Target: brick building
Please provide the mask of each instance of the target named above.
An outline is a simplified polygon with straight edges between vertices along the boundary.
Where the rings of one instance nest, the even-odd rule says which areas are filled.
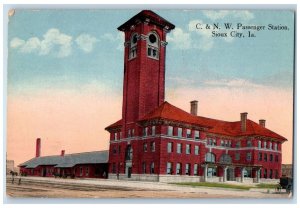
[[[107,178],[108,168],[108,151],[100,151],[77,153],[69,154],[65,154],[65,150],[62,150],[60,155],[42,156],[40,155],[41,151],[41,140],[39,137],[36,141],[36,156],[28,161],[25,162],[19,165],[20,169],[20,173],[30,176],[52,177],[56,176],[65,177],[88,178]]]
[[[262,179],[278,179],[281,175],[281,145],[287,139],[266,128],[266,120],[261,120],[257,123],[247,118],[247,113],[242,113],[239,121],[231,122],[197,116],[198,101],[191,101],[191,109],[190,113],[184,111],[165,101],[165,78],[166,36],[168,32],[175,28],[173,24],[151,11],[145,10],[139,13],[120,26],[119,30],[125,32],[124,55],[124,73],[122,118],[105,129],[110,132],[109,161],[109,178],[117,178],[132,180],[167,181],[226,181],[231,180],[244,182],[245,181],[258,182]]]

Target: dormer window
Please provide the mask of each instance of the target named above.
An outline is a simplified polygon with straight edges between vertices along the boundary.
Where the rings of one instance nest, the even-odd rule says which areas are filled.
[[[135,32],[131,37],[130,42],[130,48],[129,55],[129,59],[132,59],[136,57],[137,55],[137,46],[138,36]]]
[[[148,57],[159,60],[159,39],[156,33],[150,32],[152,33],[149,33],[147,41],[147,53]]]

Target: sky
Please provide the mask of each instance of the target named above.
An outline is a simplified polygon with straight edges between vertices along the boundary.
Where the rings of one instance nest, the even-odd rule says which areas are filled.
[[[62,149],[69,153],[103,150],[108,149],[109,135],[103,128],[121,118],[124,55],[123,57],[123,34],[116,28],[140,11],[136,10],[17,10],[10,16],[8,26],[7,129],[7,157],[14,160],[17,165],[35,156],[35,138],[42,138],[42,156],[59,154]],[[293,116],[294,13],[288,11],[237,10],[153,10],[158,14],[174,24],[176,28],[168,34],[167,40],[166,65],[166,101],[189,112],[190,100],[198,100],[198,115],[230,121],[239,121],[241,112],[248,112],[248,118],[256,122],[260,119],[266,119],[266,127],[287,138],[288,142],[283,144],[283,163],[292,163]],[[197,22],[203,25],[217,23],[222,26],[218,33],[233,31],[241,32],[246,36],[248,30],[236,30],[236,24],[268,26],[269,24],[287,26],[288,30],[268,30],[254,31],[256,38],[212,37],[212,29],[196,29]],[[224,23],[233,23],[233,29],[226,31],[223,26]]]

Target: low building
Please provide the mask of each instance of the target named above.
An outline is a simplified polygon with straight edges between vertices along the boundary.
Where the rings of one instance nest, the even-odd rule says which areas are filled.
[[[282,164],[281,169],[282,167],[282,176],[291,177],[293,177],[293,165],[291,164]]]
[[[30,160],[19,165],[21,174],[31,176],[52,177],[56,176],[65,177],[96,178],[107,178],[108,172],[108,151],[100,151],[88,152],[69,154],[65,154],[64,149],[60,155],[49,156],[45,156],[41,157],[37,151],[36,157]],[[37,150],[40,151],[40,138],[37,141]]]

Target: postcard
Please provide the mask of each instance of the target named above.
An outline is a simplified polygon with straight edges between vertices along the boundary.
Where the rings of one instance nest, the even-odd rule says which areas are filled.
[[[293,195],[293,121],[295,37],[295,13],[291,10],[201,10],[159,9],[155,10],[101,9],[11,9],[8,15],[7,119],[6,194],[11,198],[199,198],[273,198],[290,199]]]

